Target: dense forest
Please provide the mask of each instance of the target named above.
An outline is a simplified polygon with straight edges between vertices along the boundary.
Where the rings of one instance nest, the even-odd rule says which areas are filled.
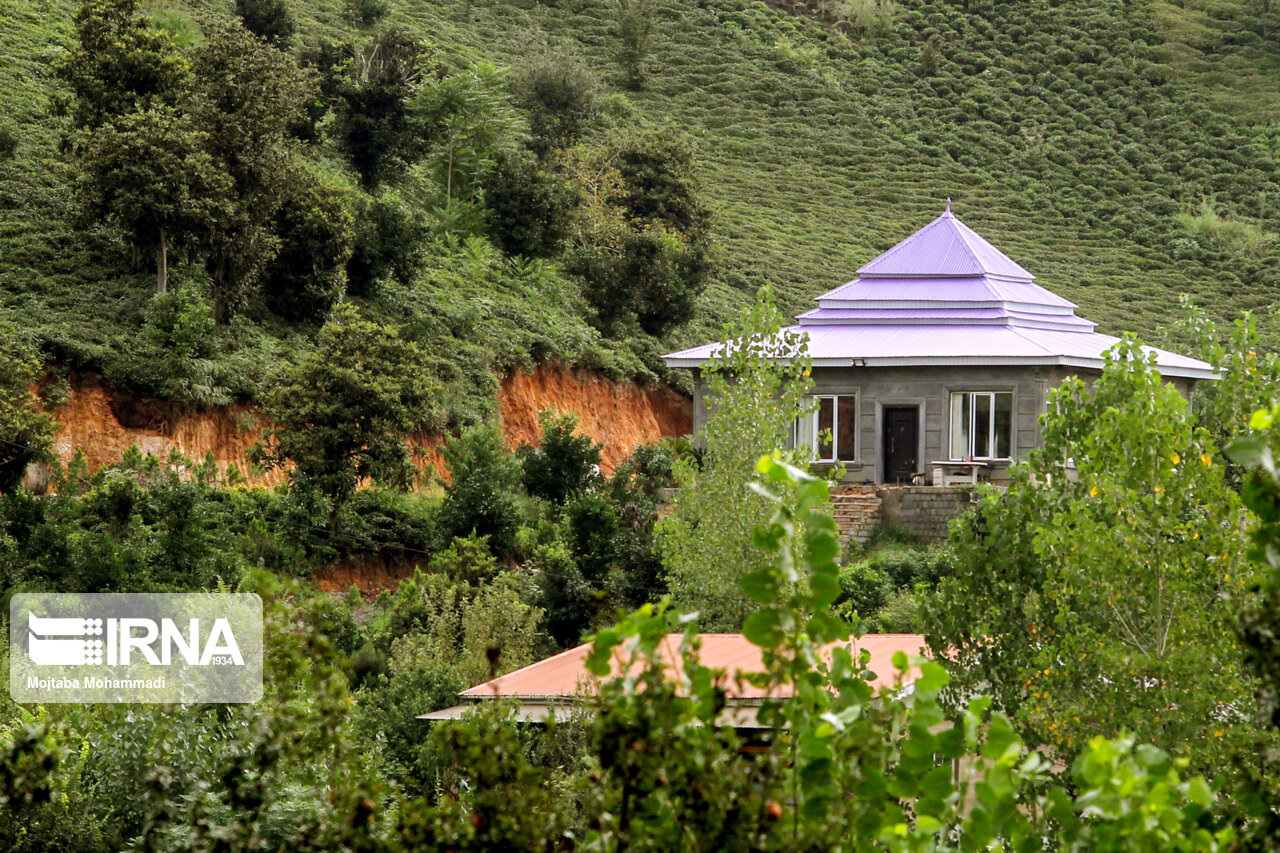
[[[1280,330],[1273,319],[1280,286],[1280,9],[1269,2],[790,0],[442,0],[44,0],[0,4],[0,584],[6,592],[257,592],[266,617],[266,695],[251,705],[0,705],[0,848],[16,850],[1272,850],[1280,848],[1280,479]],[[1015,468],[1009,488],[979,490],[945,542],[925,543],[894,529],[842,544],[830,512],[829,472],[786,444],[813,382],[803,340],[783,359],[766,358],[789,316],[939,211],[948,197],[965,219],[1110,333],[1133,332],[1214,364],[1223,377],[1184,400],[1127,337],[1092,385],[1073,380],[1050,392],[1043,445]],[[501,377],[545,363],[682,388],[661,353],[713,339],[738,342],[704,372],[715,406],[701,435],[642,446],[610,471],[573,414],[543,411],[538,440],[512,448],[494,419]],[[90,375],[142,409],[175,413],[250,407],[262,438],[238,465],[131,450],[100,470],[54,440],[61,404]],[[454,725],[428,726],[418,715],[454,704],[460,690],[590,640],[600,694],[544,727],[521,726],[500,702]],[[726,677],[697,663],[697,631],[739,632],[762,653],[763,735],[722,725]],[[828,647],[873,632],[924,634],[933,660],[894,660],[903,689],[872,693],[866,661]],[[399,581],[389,589],[323,592],[315,579],[336,566],[379,566]],[[407,439],[440,436],[438,471]],[[683,634],[678,676],[657,645]],[[48,468],[48,488],[22,487],[30,464]],[[276,489],[251,483],[264,470],[284,480]]]

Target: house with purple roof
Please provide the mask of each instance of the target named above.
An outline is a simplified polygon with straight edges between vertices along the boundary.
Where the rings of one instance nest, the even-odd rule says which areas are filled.
[[[949,203],[941,216],[858,270],[856,279],[817,297],[817,308],[799,315],[794,330],[806,333],[813,366],[815,411],[805,422],[797,424],[794,440],[811,448],[818,462],[845,463],[848,482],[949,484],[961,480],[1006,480],[1008,466],[1041,443],[1039,416],[1046,411],[1049,390],[1073,374],[1086,378],[1100,374],[1104,353],[1120,339],[1094,332],[1095,324],[1075,314],[1076,305],[1036,284],[1032,275],[955,217]],[[694,436],[707,418],[702,366],[720,346],[713,343],[663,356],[667,365],[694,371]],[[1189,396],[1196,380],[1216,378],[1210,364],[1153,347],[1161,375]]]

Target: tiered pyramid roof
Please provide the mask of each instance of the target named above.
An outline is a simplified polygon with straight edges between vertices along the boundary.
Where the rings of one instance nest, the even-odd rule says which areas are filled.
[[[1076,305],[1035,283],[1034,276],[955,217],[948,205],[938,218],[859,269],[855,279],[817,297],[818,307],[798,316],[793,330],[808,332],[810,354],[816,366],[882,366],[974,364],[1061,365],[1101,369],[1104,354],[1119,338],[1093,332],[1095,324],[1075,314]],[[1153,348],[1160,372],[1173,377],[1214,378],[1213,368],[1205,362]],[[666,355],[665,362],[672,367],[695,367],[716,354],[718,342]]]

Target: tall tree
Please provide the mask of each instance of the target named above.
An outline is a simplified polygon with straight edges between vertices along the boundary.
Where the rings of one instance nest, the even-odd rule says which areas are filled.
[[[204,40],[192,54],[192,68],[198,84],[187,107],[196,126],[202,130],[205,150],[233,180],[230,211],[213,222],[205,236],[207,244],[206,265],[212,278],[215,322],[222,324],[246,295],[246,289],[278,252],[281,241],[274,228],[274,218],[287,198],[294,174],[291,169],[295,143],[289,130],[297,123],[309,91],[293,59],[284,52],[254,37],[237,22],[230,21],[207,25]]]
[[[254,448],[253,460],[268,467],[288,466],[292,487],[318,492],[330,501],[329,532],[336,532],[341,510],[363,479],[406,487],[414,476],[406,440],[409,433],[420,427],[433,390],[426,380],[422,354],[415,345],[400,338],[394,329],[362,319],[353,306],[342,306],[321,330],[317,347],[284,372],[266,396],[264,410],[272,424],[264,441]]]
[[[708,418],[699,438],[705,447],[700,466],[689,460],[678,463],[674,472],[679,488],[670,511],[657,525],[672,596],[683,609],[699,612],[704,630],[737,631],[754,606],[737,585],[743,575],[762,568],[767,558],[751,545],[751,530],[769,517],[770,503],[744,486],[759,479],[755,466],[761,456],[786,447],[794,422],[805,411],[805,395],[811,384],[806,336],[782,330],[783,320],[770,291],[763,289],[756,304],[747,309],[737,324],[726,324],[718,356],[704,365]]]
[[[1196,425],[1186,400],[1160,378],[1151,355],[1130,339],[1113,349],[1092,389],[1074,378],[1052,393],[1043,429],[1044,444],[1015,469],[1007,492],[988,494],[953,533],[957,573],[943,581],[926,609],[928,641],[940,660],[947,660],[961,692],[988,689],[999,706],[1017,717],[1031,739],[1056,755],[1069,757],[1093,736],[1129,732],[1213,771],[1226,768],[1234,751],[1248,748],[1257,732],[1248,725],[1252,699],[1234,631],[1235,610],[1247,596],[1253,570],[1243,558],[1244,518],[1207,431]]]
[[[626,323],[637,323],[643,331],[657,336],[688,320],[710,270],[710,213],[702,199],[690,142],[676,134],[656,132],[634,132],[619,136],[606,148],[573,152],[568,165],[571,180],[576,184],[583,200],[583,212],[573,236],[574,250],[569,267],[583,279],[586,296],[594,307],[601,329],[613,333]]]
[[[88,216],[115,222],[131,237],[134,245],[153,246],[156,259],[156,292],[165,294],[168,283],[168,254],[171,247],[196,243],[233,212],[233,180],[206,151],[207,138],[184,117],[167,108],[158,108],[117,118],[84,137],[78,190]]]
[[[424,150],[424,135],[414,103],[415,97],[427,80],[438,73],[434,46],[396,30],[379,33],[367,43],[345,49],[342,60],[328,59],[326,87],[336,101],[334,132],[338,145],[359,174],[366,188],[373,188],[421,156]]]
[[[464,71],[451,75],[424,89],[420,97],[424,124],[433,140],[432,163],[445,195],[445,208],[449,208],[456,198],[473,198],[494,162],[494,156],[499,144],[514,133],[519,124],[517,114],[507,99],[504,74],[490,63],[478,63]]]
[[[1273,804],[1280,801],[1280,750],[1275,747],[1280,738],[1280,629],[1280,523],[1280,402],[1253,411],[1249,419],[1249,434],[1238,438],[1227,450],[1228,455],[1245,469],[1242,498],[1244,503],[1254,514],[1250,556],[1263,571],[1257,598],[1241,614],[1240,634],[1255,681],[1259,720],[1273,738],[1269,749],[1257,750],[1257,760],[1240,762],[1247,768],[1246,787],[1254,806],[1249,836],[1255,846],[1246,849],[1273,851],[1280,849],[1280,816]]]
[[[281,249],[268,268],[264,285],[266,303],[275,313],[292,320],[321,320],[342,297],[347,283],[346,267],[352,254],[354,234],[354,221],[348,205],[348,193],[342,188],[327,184],[309,173],[300,170],[276,218],[275,229],[281,241]]]
[[[156,26],[140,12],[140,0],[85,0],[74,17],[76,43],[55,65],[55,74],[70,90],[53,98],[55,110],[70,116],[73,128],[80,130],[95,128],[120,116],[161,106],[173,106],[182,95],[189,80],[189,64],[171,35]]]

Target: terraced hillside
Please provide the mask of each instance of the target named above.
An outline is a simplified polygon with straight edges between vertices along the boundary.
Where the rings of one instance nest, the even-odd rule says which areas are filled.
[[[859,265],[936,215],[949,195],[957,214],[1109,331],[1151,332],[1174,313],[1178,293],[1188,293],[1219,317],[1273,307],[1280,295],[1280,176],[1277,155],[1276,35],[1250,31],[1244,2],[1158,3],[904,0],[886,5],[874,27],[829,26],[816,13],[743,0],[652,0],[655,28],[644,63],[644,88],[626,88],[619,64],[615,1],[397,0],[385,23],[436,43],[453,68],[484,60],[517,70],[540,56],[577,57],[606,87],[603,127],[644,126],[691,134],[697,142],[699,171],[715,213],[713,274],[691,321],[658,340],[633,330],[613,339],[591,327],[576,281],[554,262],[528,267],[471,244],[438,250],[415,281],[365,301],[373,315],[417,323],[418,336],[436,337],[436,352],[453,385],[453,413],[475,406],[496,387],[482,375],[552,358],[634,376],[654,376],[657,353],[706,338],[762,284],[773,284],[789,309],[803,310],[812,296],[849,278]],[[46,107],[56,87],[47,66],[71,38],[72,0],[0,5],[0,120],[18,140],[14,156],[0,161],[0,317],[35,333],[51,360],[146,386],[126,369],[149,298],[146,275],[130,271],[123,246],[111,234],[75,225],[71,170],[56,153],[60,127]],[[307,344],[312,331],[252,310],[221,334],[213,359],[236,396],[251,397],[272,364]],[[353,26],[336,0],[293,3],[300,46],[349,35]],[[230,0],[150,3],[151,14],[186,39],[198,39],[201,15],[231,15]],[[354,177],[328,144],[310,149],[318,168],[354,184]]]
[[[1140,4],[908,2],[899,4],[889,33],[855,40],[761,3],[721,2],[664,4],[648,90],[626,96],[647,119],[697,134],[711,190],[719,204],[722,268],[705,306],[717,316],[758,284],[773,283],[796,307],[932,217],[950,195],[960,216],[1107,328],[1149,332],[1167,317],[1177,293],[1186,291],[1221,314],[1273,304],[1278,294],[1273,249],[1199,237],[1178,216],[1199,213],[1202,201],[1271,233],[1276,229],[1276,162],[1271,153],[1251,140],[1242,121],[1211,111],[1194,84],[1176,79],[1157,21]],[[518,64],[531,45],[578,52],[606,74],[611,73],[610,5],[587,0],[559,4],[407,4],[403,17],[445,42]]]

